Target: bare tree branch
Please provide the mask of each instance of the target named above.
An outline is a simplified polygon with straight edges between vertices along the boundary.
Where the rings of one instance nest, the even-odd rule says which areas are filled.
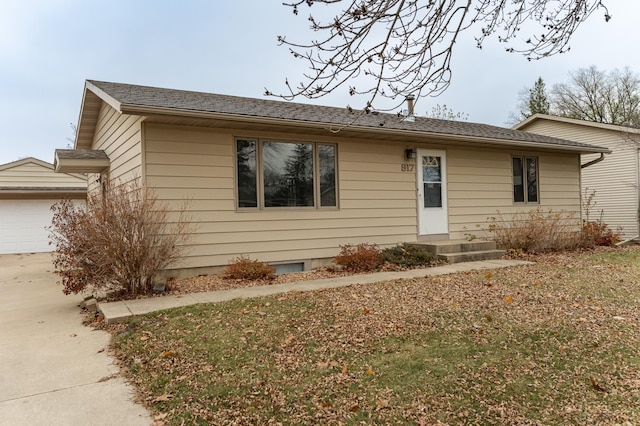
[[[278,36],[279,44],[287,46],[293,57],[307,63],[308,69],[299,83],[293,84],[286,80],[287,93],[277,94],[267,89],[264,94],[289,99],[301,96],[311,99],[319,98],[346,86],[349,95],[364,95],[369,97],[365,108],[371,108],[377,96],[393,99],[411,94],[418,96],[437,95],[448,88],[452,76],[451,61],[455,44],[460,34],[473,28],[480,30],[474,39],[480,49],[488,38],[495,38],[504,45],[507,52],[523,54],[530,61],[569,51],[568,42],[576,30],[595,10],[602,9],[607,22],[611,17],[602,0],[297,0],[283,5],[291,8],[295,15],[300,15],[300,8],[306,5],[312,10],[318,3],[339,10],[331,19],[321,20],[311,14],[308,18],[312,30],[320,35],[319,39],[304,43],[289,40],[284,36]],[[530,36],[522,37],[523,30],[530,32]]]
[[[570,73],[570,82],[555,85],[552,90],[552,110],[554,114],[567,117],[596,122],[636,127],[640,127],[640,77],[629,69],[611,71],[607,73],[594,66]]]

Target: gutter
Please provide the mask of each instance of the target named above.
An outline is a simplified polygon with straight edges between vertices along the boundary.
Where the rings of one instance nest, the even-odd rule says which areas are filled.
[[[9,199],[58,199],[62,198],[79,199],[86,199],[87,195],[87,191],[86,187],[58,187],[54,188],[40,187],[0,187],[0,200]]]
[[[392,129],[386,128],[376,129],[354,125],[350,125],[350,129],[367,133],[384,134],[417,138],[434,138],[446,141],[480,143],[496,146],[506,146],[533,149],[542,149],[563,152],[576,152],[583,154],[601,153],[602,158],[604,158],[603,150],[586,150],[583,146],[553,145],[541,142],[517,141],[509,139],[499,139],[477,136],[457,135],[401,129]],[[167,115],[201,119],[226,120],[234,122],[244,122],[249,121],[256,124],[271,125],[286,125],[302,129],[306,128],[325,129],[331,124],[325,123],[301,121],[296,120],[266,117],[260,117],[240,115],[226,113],[186,110],[162,107],[153,107],[130,104],[120,104],[119,113],[142,116],[156,115],[163,116]],[[608,149],[605,153],[611,153]]]
[[[600,157],[594,160],[593,160],[581,165],[581,169],[583,169],[598,163],[604,160],[605,156],[605,153],[600,153]]]

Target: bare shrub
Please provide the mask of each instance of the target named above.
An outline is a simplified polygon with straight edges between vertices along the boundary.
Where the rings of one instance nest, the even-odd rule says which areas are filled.
[[[614,231],[610,229],[608,225],[600,220],[594,221],[584,221],[582,229],[582,245],[586,248],[597,246],[612,246],[622,241],[620,230]]]
[[[228,265],[222,273],[222,277],[230,279],[249,280],[271,280],[275,279],[275,269],[269,264],[256,260],[244,255],[238,257],[230,260]]]
[[[525,252],[529,253],[566,250],[580,247],[582,243],[580,229],[580,221],[576,218],[574,213],[563,211],[555,212],[551,209],[544,211],[540,206],[536,209],[512,214],[505,216],[499,212],[497,217],[489,217],[489,230],[494,234],[494,238],[498,247],[505,249]]]
[[[103,195],[94,192],[88,195],[86,209],[75,207],[68,199],[52,205],[53,217],[52,224],[49,228],[51,241],[55,245],[54,260],[55,272],[60,276],[64,294],[88,291],[101,291],[128,297],[150,292],[153,288],[155,278],[159,272],[180,259],[184,251],[184,245],[188,240],[192,226],[185,214],[186,202],[174,212],[167,206],[159,202],[151,189],[141,185],[140,178],[119,186],[105,181]]]
[[[379,247],[375,244],[363,243],[358,245],[352,245],[348,244],[340,247],[341,249],[340,253],[335,258],[335,263],[342,266],[345,270],[353,272],[369,272],[379,269],[384,263],[384,256]]]
[[[582,246],[586,248],[597,246],[612,246],[622,241],[621,234],[621,229],[617,229],[615,232],[609,228],[608,224],[603,221],[604,211],[600,210],[598,218],[594,220],[591,216],[596,204],[595,197],[596,191],[585,188],[582,199],[582,204],[584,216],[582,231]]]

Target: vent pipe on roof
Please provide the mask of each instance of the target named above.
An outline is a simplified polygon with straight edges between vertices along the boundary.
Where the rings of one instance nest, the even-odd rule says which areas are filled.
[[[407,112],[404,121],[410,122],[414,122],[415,121],[414,110],[414,102],[415,98],[413,94],[410,94],[405,97],[405,99],[407,102]]]

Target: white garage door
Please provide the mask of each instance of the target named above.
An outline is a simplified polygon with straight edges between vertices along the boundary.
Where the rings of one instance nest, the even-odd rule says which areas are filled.
[[[49,232],[45,227],[51,226],[52,214],[50,207],[58,200],[0,200],[0,254],[43,252],[53,251],[55,247],[49,244]]]

